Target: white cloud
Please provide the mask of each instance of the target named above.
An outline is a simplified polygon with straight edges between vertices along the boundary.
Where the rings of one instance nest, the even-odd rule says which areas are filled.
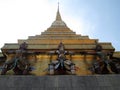
[[[18,39],[24,39],[31,35],[34,35],[39,34],[50,26],[51,22],[55,19],[53,18],[55,15],[56,11],[56,7],[53,6],[53,4],[48,4],[50,3],[46,0],[1,0],[0,3],[0,28],[1,32],[0,37],[0,46],[1,48],[4,44],[5,43],[16,43]]]

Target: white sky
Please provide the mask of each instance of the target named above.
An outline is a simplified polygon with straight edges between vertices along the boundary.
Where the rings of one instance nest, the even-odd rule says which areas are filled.
[[[17,40],[20,39],[27,39],[29,35],[30,36],[33,36],[37,34],[40,34],[50,26],[55,19],[57,10],[57,6],[58,0],[4,0],[0,0],[0,40],[0,47],[1,47],[6,43],[17,43]],[[83,4],[83,2],[81,5],[77,4],[79,0],[60,0],[60,12],[63,20],[67,25],[67,26],[77,33],[79,33],[83,35],[87,35],[90,36],[91,40],[93,38],[98,39],[103,38],[101,37],[99,38],[99,35],[93,33],[97,33],[96,30],[97,25],[96,20],[97,20],[99,16],[96,15],[96,13],[92,12],[89,11],[89,7],[88,6]],[[87,16],[87,18],[85,17],[91,13],[95,13],[91,15],[95,18],[92,18],[92,22]],[[92,38],[91,38],[92,34],[94,34]],[[107,42],[112,42],[110,41],[104,41]],[[67,3],[68,1],[69,3],[69,4]],[[106,40],[108,39],[103,39]],[[74,1],[74,3],[72,2]],[[81,1],[83,0],[80,0]],[[88,19],[90,20],[87,20]]]

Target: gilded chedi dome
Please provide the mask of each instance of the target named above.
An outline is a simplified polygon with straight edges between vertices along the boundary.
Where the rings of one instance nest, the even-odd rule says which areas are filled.
[[[59,6],[58,9],[56,16],[56,20],[52,23],[51,28],[60,27],[67,27],[67,26],[63,20],[62,22],[61,16],[59,12]]]

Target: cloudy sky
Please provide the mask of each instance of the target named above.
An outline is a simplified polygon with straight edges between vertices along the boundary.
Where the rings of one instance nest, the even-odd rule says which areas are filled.
[[[55,19],[57,9],[57,5],[58,1],[60,2],[60,11],[63,21],[65,21],[68,27],[70,28],[78,34],[84,35],[88,35],[91,39],[99,39],[100,42],[112,42],[112,45],[115,47],[116,51],[120,51],[120,37],[119,39],[120,33],[120,0],[4,0],[0,0],[0,47],[1,47],[6,43],[17,43],[18,38],[19,39],[27,39],[29,35],[30,36],[33,36],[39,34],[48,28]]]

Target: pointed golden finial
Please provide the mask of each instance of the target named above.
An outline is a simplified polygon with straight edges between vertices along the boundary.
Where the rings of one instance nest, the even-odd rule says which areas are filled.
[[[59,9],[59,0],[58,2],[58,11]]]
[[[61,16],[59,10],[59,1],[58,3],[58,8],[56,18],[57,21],[62,21]]]

